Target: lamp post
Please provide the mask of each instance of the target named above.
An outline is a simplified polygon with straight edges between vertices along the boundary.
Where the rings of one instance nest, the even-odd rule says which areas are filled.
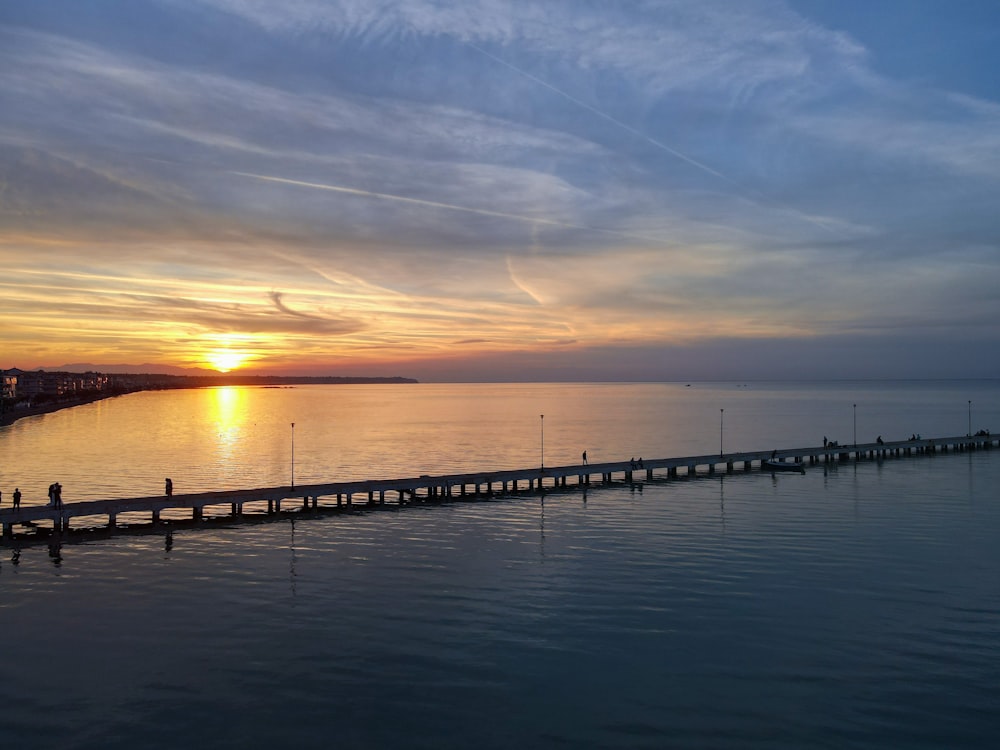
[[[971,426],[972,422],[971,421],[971,399],[968,402],[968,436],[972,436]]]
[[[720,456],[724,455],[723,454],[723,434],[724,424],[724,409],[720,407]]]
[[[855,448],[857,445],[856,428],[856,402],[853,406],[853,444]]]
[[[540,414],[540,466],[543,471],[544,469],[544,414]]]
[[[294,446],[294,430],[295,424],[293,421],[291,424],[291,489],[295,490],[294,489]]]

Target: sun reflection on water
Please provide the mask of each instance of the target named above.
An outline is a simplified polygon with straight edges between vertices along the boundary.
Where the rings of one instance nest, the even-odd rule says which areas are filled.
[[[234,386],[223,386],[212,389],[214,398],[212,402],[214,410],[213,416],[217,435],[217,444],[221,459],[226,459],[232,456],[244,431],[248,416],[246,395],[243,388]]]

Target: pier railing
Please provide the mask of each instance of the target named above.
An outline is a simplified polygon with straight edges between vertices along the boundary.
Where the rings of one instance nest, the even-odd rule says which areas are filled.
[[[63,532],[75,528],[116,527],[122,514],[129,514],[128,524],[163,522],[161,514],[168,512],[171,517],[197,521],[207,513],[240,518],[247,514],[274,514],[292,510],[338,509],[418,502],[438,499],[472,497],[589,485],[593,483],[631,482],[664,478],[694,477],[701,473],[752,471],[755,467],[767,470],[766,461],[806,465],[987,449],[1000,445],[1000,439],[989,435],[978,435],[850,445],[827,444],[823,446],[652,459],[647,459],[482,472],[285,486],[65,503],[59,506],[31,504],[0,508],[0,520],[4,537],[27,531]]]

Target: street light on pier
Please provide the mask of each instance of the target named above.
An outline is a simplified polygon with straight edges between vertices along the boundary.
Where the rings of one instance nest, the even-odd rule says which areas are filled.
[[[856,420],[856,408],[857,406],[855,402],[853,405],[853,444],[855,448],[857,446],[856,425],[857,425]]]
[[[543,471],[544,469],[544,414],[540,414],[540,466]]]
[[[971,417],[971,400],[968,400],[968,436],[972,436],[971,424],[972,426]]]
[[[291,489],[295,489],[294,480],[294,468],[295,464],[294,459],[294,430],[295,424],[293,421],[291,424]]]
[[[723,450],[724,410],[724,409],[720,407],[720,456],[722,456],[724,451]]]

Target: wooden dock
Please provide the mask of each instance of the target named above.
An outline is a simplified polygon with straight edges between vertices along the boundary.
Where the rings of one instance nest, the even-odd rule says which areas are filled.
[[[0,508],[3,538],[43,532],[60,533],[79,529],[116,528],[121,521],[129,526],[167,523],[161,516],[164,512],[187,521],[200,521],[208,516],[236,519],[289,512],[336,510],[488,496],[601,484],[711,475],[718,471],[751,471],[772,457],[772,450],[548,467],[377,480],[370,480],[249,489],[67,503],[55,508],[49,505],[26,505]],[[804,465],[828,464],[987,449],[1000,445],[1000,438],[979,435],[839,446],[835,445],[775,450],[774,459]]]

